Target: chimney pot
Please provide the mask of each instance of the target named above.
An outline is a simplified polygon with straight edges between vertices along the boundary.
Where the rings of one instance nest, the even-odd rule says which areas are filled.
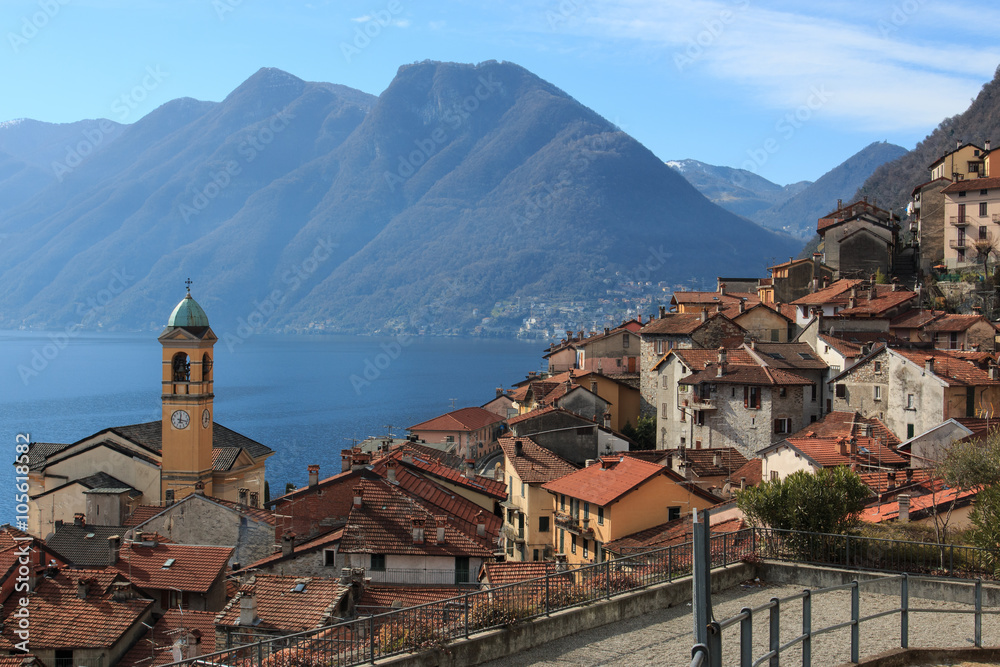
[[[309,487],[314,487],[318,485],[319,477],[319,472],[320,466],[316,464],[308,465],[308,483]]]
[[[425,520],[422,518],[414,517],[411,520],[413,544],[422,544],[424,541],[424,530]]]
[[[121,538],[117,534],[108,538],[109,549],[110,553],[111,565],[117,564],[120,556],[120,552]]]
[[[666,307],[660,304],[659,309],[659,315],[660,319],[661,319],[665,318],[666,312]]]
[[[82,578],[77,580],[77,597],[80,599],[87,599],[87,592],[88,588],[86,580]]]
[[[394,459],[390,458],[386,463],[386,473],[388,481],[393,484],[398,484],[397,475],[397,470],[396,472],[397,463]]]
[[[441,545],[446,543],[445,532],[447,521],[447,516],[443,515],[435,517],[436,527],[436,532],[437,544]]]
[[[85,515],[82,513],[74,513],[74,526],[81,527],[86,525],[85,519]]]
[[[294,551],[294,543],[295,533],[287,530],[282,537],[282,555],[286,557],[292,555]]]
[[[257,604],[254,592],[243,596],[240,601],[240,610],[239,625],[244,626],[253,626],[258,622],[257,609]]]
[[[925,369],[928,373],[934,373],[934,358],[931,356],[927,356],[924,361],[924,365]]]
[[[469,458],[465,460],[465,474],[466,478],[470,479],[474,479],[476,475],[475,470],[475,459]]]
[[[909,522],[910,502],[910,494],[899,494],[897,498],[899,509],[899,513],[898,518],[900,522]]]
[[[486,533],[485,517],[484,513],[481,509],[475,517],[476,523],[477,536],[481,537],[485,537]]]
[[[514,444],[515,446],[515,457],[523,457],[523,442],[520,440],[516,440]]]
[[[363,493],[363,486],[359,485],[354,487],[353,491],[354,493],[353,501],[353,505],[355,509],[359,509],[362,507]]]

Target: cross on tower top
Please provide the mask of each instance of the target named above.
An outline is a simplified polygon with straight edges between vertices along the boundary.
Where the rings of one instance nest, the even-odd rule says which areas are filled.
[[[187,287],[187,292],[189,296],[190,294],[190,287],[193,281],[189,278],[187,278],[185,282],[185,284]]]

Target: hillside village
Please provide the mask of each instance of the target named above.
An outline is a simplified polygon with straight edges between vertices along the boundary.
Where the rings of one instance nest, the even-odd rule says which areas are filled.
[[[152,666],[490,588],[691,540],[691,511],[715,507],[712,531],[722,534],[746,525],[732,501],[742,489],[804,471],[846,466],[857,472],[871,491],[863,521],[931,523],[938,502],[951,502],[954,526],[965,521],[976,491],[946,494],[933,469],[950,442],[985,438],[1000,406],[994,275],[975,276],[998,250],[994,228],[1000,221],[1000,168],[988,143],[962,143],[930,166],[927,182],[915,185],[905,220],[865,199],[840,203],[817,223],[821,251],[771,266],[766,277],[719,277],[714,291],[678,291],[644,315],[595,331],[570,331],[540,352],[548,371],[535,372],[475,404],[409,426],[407,438],[371,439],[342,453],[339,471],[308,465],[308,483],[273,498],[265,491],[266,462],[281,446],[261,444],[214,422],[214,335],[207,315],[188,292],[161,333],[163,408],[160,421],[108,428],[71,444],[32,442],[20,467],[27,479],[30,510],[25,524],[0,530],[0,583],[4,621],[31,612],[31,654],[18,664],[57,667],[78,664]],[[16,622],[4,622],[0,641],[11,655],[22,641]]]

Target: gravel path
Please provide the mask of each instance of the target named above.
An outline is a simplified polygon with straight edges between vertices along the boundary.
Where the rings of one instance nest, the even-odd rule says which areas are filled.
[[[633,667],[648,665],[685,667],[689,665],[693,635],[691,606],[682,605],[573,635],[521,653],[486,663],[484,667],[519,667],[523,665],[577,666],[626,665]],[[972,614],[931,614],[910,612],[910,647],[967,647],[973,645],[974,624]],[[713,595],[714,613],[717,619],[729,618],[745,607],[757,607],[774,597],[781,598],[801,592],[803,587],[767,584],[736,587]],[[899,646],[899,614],[862,623],[860,634],[862,658]],[[813,664],[819,666],[838,665],[849,661],[850,628],[843,628],[814,638],[812,649]],[[850,620],[850,592],[845,590],[814,597],[812,607],[813,629]],[[786,643],[801,633],[801,600],[784,604],[781,610],[781,643]],[[861,615],[866,616],[899,606],[899,597],[866,593],[862,586],[860,600]],[[738,665],[739,625],[728,628],[723,635],[724,665]],[[766,652],[768,644],[768,615],[764,612],[754,617],[754,644],[756,657]],[[1000,644],[1000,616],[984,615],[982,625],[983,643],[988,646]],[[970,605],[912,598],[909,606],[938,609],[972,609],[970,596]],[[801,664],[801,649],[795,646],[782,654],[781,664]]]

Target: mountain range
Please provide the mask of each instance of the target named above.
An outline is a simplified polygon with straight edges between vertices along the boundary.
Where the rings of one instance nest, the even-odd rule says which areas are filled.
[[[128,126],[101,119],[61,126],[25,120],[0,124],[0,258],[5,289],[0,296],[0,327],[160,328],[189,278],[217,333],[241,336],[257,329],[372,333],[470,331],[502,300],[523,297],[552,303],[599,302],[629,283],[672,284],[692,279],[714,283],[715,275],[761,275],[770,258],[795,254],[802,244],[716,206],[637,141],[558,88],[517,65],[492,61],[471,65],[427,61],[401,67],[388,88],[377,97],[339,85],[304,81],[278,69],[262,68],[219,103],[176,98]]]
[[[818,219],[836,208],[837,200],[849,201],[870,176],[881,166],[909,153],[905,148],[884,141],[871,144],[826,173],[814,182],[804,181],[784,186],[777,185],[750,171],[709,165],[693,160],[670,161],[666,164],[676,169],[710,200],[726,209],[750,219],[767,228],[783,232],[804,240],[814,237]]]

